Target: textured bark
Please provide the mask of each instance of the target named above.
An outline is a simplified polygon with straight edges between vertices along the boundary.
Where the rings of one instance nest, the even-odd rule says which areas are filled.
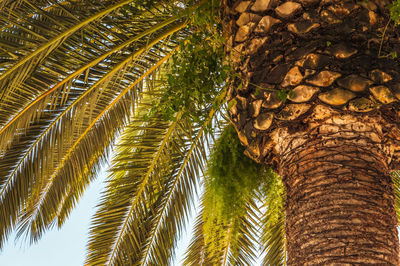
[[[390,19],[388,5],[392,2],[388,0],[357,1],[353,0],[294,0],[290,1],[274,0],[221,0],[222,8],[223,31],[228,40],[226,47],[227,57],[240,77],[232,78],[228,96],[234,103],[230,110],[231,118],[248,156],[275,169],[283,176],[287,190],[287,228],[289,265],[398,265],[398,245],[392,186],[389,170],[400,169],[400,102],[400,60],[389,55],[395,52],[400,55],[400,32],[390,25],[385,32],[385,27]],[[284,100],[277,96],[282,92],[289,96]]]
[[[400,121],[399,111],[400,87],[400,59],[390,57],[390,52],[400,54],[400,42],[399,31],[389,25],[382,40],[378,36],[382,35],[387,24],[390,19],[388,6],[392,1],[380,0],[371,0],[367,3],[353,0],[327,0],[323,1],[309,0],[286,1],[272,0],[238,1],[222,0],[223,31],[228,39],[226,49],[228,58],[241,77],[232,80],[229,95],[236,103],[229,111],[242,143],[247,147],[247,154],[257,161],[267,163],[275,161],[280,156],[271,148],[275,145],[270,137],[275,129],[286,127],[295,132],[308,128],[308,119],[314,115],[320,106],[332,109],[342,114],[352,113],[361,116],[367,115],[383,118],[388,126],[388,131],[397,133],[387,137],[387,141],[400,139],[397,126]],[[394,144],[396,151],[391,169],[397,169],[399,146]],[[286,101],[279,100],[278,93],[288,93]]]
[[[337,117],[320,124],[307,134],[302,133],[295,135],[282,134],[282,145],[277,148],[281,150],[280,173],[283,177],[287,193],[287,201],[286,205],[287,221],[286,229],[288,248],[288,265],[399,265],[399,243],[397,231],[397,221],[394,206],[393,188],[388,166],[388,158],[389,148],[385,145],[376,144],[381,134],[380,129],[373,123],[348,120],[349,117]]]

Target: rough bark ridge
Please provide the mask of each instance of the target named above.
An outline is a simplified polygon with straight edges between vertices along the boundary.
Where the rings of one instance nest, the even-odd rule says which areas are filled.
[[[284,178],[287,194],[287,220],[288,265],[399,265],[399,242],[396,229],[397,223],[395,212],[391,178],[389,174],[388,162],[390,146],[380,144],[382,133],[380,126],[373,120],[360,121],[354,117],[333,116],[317,126],[307,133],[289,134],[283,130],[277,136],[281,144],[277,148],[280,152],[280,173]]]

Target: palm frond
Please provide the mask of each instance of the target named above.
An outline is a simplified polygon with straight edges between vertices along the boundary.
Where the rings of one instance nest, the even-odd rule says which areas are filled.
[[[57,176],[57,171],[65,164],[64,159],[69,154],[77,148],[81,148],[86,154],[91,154],[87,152],[92,150],[92,154],[97,154],[90,147],[101,146],[97,143],[92,142],[96,138],[84,138],[90,140],[87,146],[78,145],[83,138],[80,137],[85,128],[90,127],[91,123],[102,113],[113,100],[114,95],[124,90],[124,87],[130,86],[123,81],[134,82],[135,76],[130,75],[130,69],[137,66],[137,62],[134,61],[129,64],[128,60],[124,59],[122,63],[117,64],[117,66],[107,73],[107,78],[103,78],[75,99],[59,114],[50,123],[40,134],[27,150],[22,158],[16,158],[19,162],[8,177],[1,190],[0,197],[2,200],[0,207],[3,211],[6,217],[14,217],[14,223],[19,211],[20,205],[29,194],[31,199],[37,202],[40,192],[46,190],[46,183],[52,182],[53,176]],[[102,136],[109,136],[101,131],[97,132]],[[124,74],[117,73],[119,69],[123,68]],[[28,187],[39,188],[34,190],[29,191]],[[69,167],[75,167],[72,162]],[[82,119],[75,119],[76,115]],[[92,92],[90,91],[95,88],[98,88]],[[35,158],[40,155],[41,159]],[[18,199],[17,205],[15,199]],[[158,36],[157,43],[160,39]],[[153,59],[155,55],[151,55]]]
[[[239,216],[227,219],[218,207],[218,202],[213,199],[213,193],[208,193],[206,185],[206,190],[203,197],[202,204],[203,208],[197,218],[194,230],[193,238],[186,254],[184,265],[253,265],[255,261],[258,244],[256,237],[257,233],[257,221],[258,213],[256,204],[250,198],[245,206],[246,212]]]
[[[264,255],[263,264],[266,265],[286,265],[286,248],[285,225],[285,211],[284,206],[285,194],[283,185],[280,176],[268,169],[266,173],[267,177],[261,194],[263,205],[261,209],[263,213],[262,220],[258,223],[261,225],[262,235],[261,239],[262,245],[262,254]]]
[[[399,222],[400,224],[400,175],[399,171],[394,171],[392,174],[393,185],[395,200],[395,207],[397,219]]]
[[[140,114],[148,110],[148,104],[142,100],[143,110],[138,112],[123,134],[114,162],[107,192],[104,196],[99,209],[93,220],[86,264],[91,265],[103,264],[166,265],[171,258],[171,253],[186,219],[200,170],[205,161],[205,128],[214,119],[217,109],[212,108],[206,121],[197,125],[179,113],[173,123],[167,123],[157,115],[151,117],[148,121],[144,121]]]
[[[132,37],[101,55],[90,61],[85,65],[76,70],[49,89],[33,100],[19,112],[0,129],[0,135],[6,140],[5,135],[10,135],[10,132],[15,132],[15,128],[22,128],[26,127],[27,121],[31,121],[33,117],[32,109],[39,113],[44,107],[44,103],[48,102],[48,96],[57,90],[70,90],[71,83],[81,74],[85,73],[85,78],[87,81],[90,68],[92,68],[115,53],[121,52],[124,48],[141,39],[175,22],[181,18],[187,12],[181,12],[175,16],[159,23],[153,26],[141,33]],[[17,109],[15,105],[13,108]],[[69,97],[65,95],[64,97]]]
[[[169,188],[169,192],[166,193],[153,224],[152,230],[151,230],[145,247],[143,251],[143,258],[141,264],[146,265],[158,265],[167,264],[171,259],[171,251],[174,245],[166,246],[171,240],[171,238],[176,240],[185,224],[185,220],[189,215],[188,211],[193,201],[193,195],[198,182],[198,178],[205,162],[205,136],[204,132],[205,128],[211,121],[206,121],[201,128],[187,132],[189,138],[191,143],[188,149],[183,151],[184,156],[182,156],[179,168],[175,169],[175,179]],[[190,129],[190,125],[182,125],[186,128],[181,128],[182,132]]]
[[[60,20],[55,23],[59,28],[55,30],[52,26],[48,28],[54,30],[52,34],[48,31],[45,32],[50,36],[43,37],[44,41],[38,45],[36,42],[34,47],[30,49],[25,49],[20,57],[15,60],[10,60],[8,66],[3,68],[3,72],[0,76],[0,85],[1,99],[8,96],[14,89],[20,85],[36,66],[71,35],[93,22],[128,4],[134,2],[134,0],[123,0],[110,5],[103,9],[95,8],[95,6],[88,3],[87,10],[91,10],[91,14],[83,19],[78,19],[72,25],[70,19]],[[41,8],[25,1],[26,6],[20,6],[20,9],[26,11],[29,7],[34,9],[36,11]],[[2,13],[8,12],[12,14],[17,18],[22,18],[19,16],[18,10],[6,10],[3,8]],[[37,35],[33,35],[29,41],[32,42]],[[14,23],[10,21],[7,23],[12,23],[17,26],[21,23]],[[44,17],[48,19],[48,15]],[[19,37],[18,40],[23,39]],[[38,26],[35,27],[37,30]]]
[[[133,84],[162,57],[174,48],[181,38],[188,34],[181,30],[185,24],[183,18],[188,12],[172,16],[168,13],[170,7],[162,1],[154,1],[163,3],[161,8],[143,8],[132,11],[133,6],[129,5],[120,12],[115,11],[91,24],[80,34],[70,36],[71,43],[66,42],[46,57],[39,67],[12,92],[3,97],[0,108],[16,107],[2,116],[6,122],[0,137],[3,150],[0,154],[0,210],[2,219],[0,229],[1,245],[20,217],[21,211],[25,212],[20,225],[21,232],[29,228],[33,240],[37,240],[45,229],[51,226],[64,201],[71,207],[80,190],[74,191],[74,187],[82,189],[84,185],[76,180],[86,183],[92,178],[84,175],[90,173],[95,174],[98,163],[106,157],[106,151],[120,128],[125,123],[134,102],[140,92],[137,88],[127,91],[126,88]],[[123,21],[133,12],[137,12],[137,27],[126,36],[122,34],[117,21]],[[152,13],[151,21],[139,23],[142,15]],[[57,7],[62,14],[72,16],[65,6]],[[116,31],[112,34],[106,34],[110,27],[103,29],[105,21]],[[34,12],[43,11],[42,7],[37,7]],[[131,23],[125,30],[134,27]],[[95,28],[101,33],[92,33]],[[18,8],[9,12],[20,12]],[[3,27],[8,28],[9,24],[4,23]],[[68,208],[61,213],[68,214]],[[176,32],[173,39],[169,37]],[[63,58],[67,60],[60,64]],[[158,21],[162,24],[155,26]]]
[[[286,252],[285,221],[285,217],[282,211],[273,224],[268,224],[264,226],[263,243],[264,248],[261,253],[264,254],[263,265],[286,265]]]
[[[129,56],[140,47],[148,46],[154,33],[168,30],[168,25],[183,21],[195,7],[185,8],[178,7],[160,0],[154,0],[151,6],[142,7],[138,1],[121,1],[131,3],[119,8],[110,1],[93,1],[93,6],[88,2],[86,7],[81,3],[60,4],[55,3],[40,13],[29,5],[24,5],[16,10],[14,21],[4,22],[3,31],[0,31],[0,46],[10,41],[21,42],[21,31],[18,27],[14,30],[14,24],[23,22],[26,27],[35,29],[41,25],[51,26],[55,23],[48,21],[48,16],[55,16],[57,20],[64,22],[73,28],[83,21],[90,24],[75,32],[50,53],[43,57],[35,69],[26,74],[26,79],[15,78],[11,81],[21,83],[4,90],[8,96],[4,96],[0,102],[0,135],[2,139],[0,143],[0,156],[10,144],[13,139],[22,135],[14,133],[18,130],[25,133],[31,122],[44,113],[42,109],[62,108],[69,95],[80,91],[70,91],[72,86],[78,83],[82,88],[94,84],[109,66],[114,64],[122,56]],[[32,46],[25,43],[18,45],[12,45],[18,54],[25,53],[21,50],[31,47],[31,51],[37,51],[39,44],[35,42]],[[45,30],[57,37],[59,32],[51,28]],[[14,68],[16,64],[13,60],[7,63],[10,67]],[[92,20],[99,14],[103,14],[100,19]],[[32,18],[25,22],[25,15]],[[24,71],[15,70],[19,75]],[[6,31],[7,37],[1,38]],[[15,34],[14,38],[7,35],[11,34]],[[31,39],[31,34],[25,33]],[[33,63],[27,65],[33,68]],[[105,16],[110,10],[114,11]],[[43,17],[42,13],[48,15]],[[42,33],[38,28],[37,32]],[[7,86],[12,86],[11,82]]]
[[[212,258],[208,255],[207,248],[205,244],[204,235],[204,224],[203,220],[204,210],[204,205],[203,207],[197,216],[192,235],[192,239],[185,256],[184,265],[192,266],[207,265],[212,265]]]
[[[47,182],[37,199],[34,200],[32,205],[27,207],[22,218],[21,225],[21,229],[30,228],[31,235],[36,240],[41,234],[43,225],[49,226],[51,221],[54,219],[58,212],[60,200],[60,196],[65,195],[69,183],[72,187],[70,189],[73,194],[69,196],[66,200],[76,193],[82,193],[83,186],[81,182],[87,184],[93,174],[88,175],[87,171],[93,168],[91,158],[87,160],[90,163],[86,163],[81,166],[82,171],[77,171],[77,160],[82,161],[83,154],[76,150],[78,145],[82,145],[86,137],[92,140],[97,140],[96,143],[107,143],[98,147],[100,151],[105,150],[110,141],[105,141],[101,139],[106,134],[100,134],[101,137],[95,135],[89,134],[95,126],[99,126],[98,122],[100,121],[104,124],[98,130],[94,130],[95,133],[100,132],[113,132],[124,124],[125,120],[117,119],[117,117],[122,118],[126,117],[132,107],[131,103],[134,98],[129,92],[134,91],[138,94],[137,85],[157,69],[172,55],[173,51],[164,57],[125,89],[96,117],[75,142],[68,151]],[[71,175],[67,173],[73,169],[75,173]],[[64,180],[71,177],[78,177],[73,180]],[[70,160],[70,156],[75,156],[77,159]],[[72,165],[68,167],[64,164],[68,162]],[[90,157],[99,157],[91,153]],[[107,117],[103,116],[108,111]],[[88,145],[93,145],[93,143],[88,143]],[[88,150],[86,146],[84,150]],[[115,133],[110,136],[115,136]],[[81,187],[78,190],[77,186]]]

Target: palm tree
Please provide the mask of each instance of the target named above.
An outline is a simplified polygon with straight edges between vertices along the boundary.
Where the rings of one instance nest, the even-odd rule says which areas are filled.
[[[399,179],[395,174],[394,185],[389,172],[397,167],[397,123],[398,36],[394,28],[399,8],[394,4],[390,10],[387,1],[369,1],[363,4],[352,1],[220,1],[204,1],[127,0],[115,1],[1,0],[0,5],[0,72],[0,247],[14,229],[35,243],[50,227],[61,227],[104,162],[114,153],[107,186],[91,225],[86,265],[165,265],[169,263],[199,186],[203,186],[202,207],[195,226],[193,239],[185,260],[188,265],[252,264],[258,242],[263,248],[264,264],[272,265],[287,264],[398,264],[398,247],[396,211]],[[278,172],[283,178],[241,156],[241,147],[228,121],[232,121],[248,156]],[[218,10],[221,16],[221,25],[213,19]],[[288,198],[283,203],[283,185]],[[206,169],[209,150],[213,153]]]

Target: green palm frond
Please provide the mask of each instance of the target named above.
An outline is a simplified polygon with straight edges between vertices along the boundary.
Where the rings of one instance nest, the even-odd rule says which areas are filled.
[[[184,265],[254,265],[258,243],[256,238],[257,234],[257,224],[258,210],[256,204],[251,199],[245,206],[246,210],[244,214],[226,219],[226,217],[221,211],[215,198],[215,194],[207,190],[207,185],[202,201],[202,209],[197,217],[193,232],[193,237],[185,257]]]
[[[262,233],[261,241],[262,243],[262,254],[264,254],[263,265],[286,265],[286,248],[285,225],[285,211],[284,207],[285,195],[284,187],[280,176],[268,169],[266,172],[267,177],[265,183],[261,190],[261,200],[263,204],[262,209],[263,215],[260,222]]]
[[[392,178],[394,187],[395,205],[396,214],[398,222],[400,223],[400,175],[399,171],[394,171],[392,174]]]
[[[264,230],[263,241],[263,245],[264,249],[262,250],[262,254],[265,254],[263,262],[264,265],[286,265],[286,254],[285,221],[285,217],[283,213],[281,213],[277,220],[272,224],[265,225]]]
[[[15,55],[15,58],[9,58],[3,65],[3,72],[0,77],[0,90],[3,100],[10,96],[19,86],[32,72],[37,65],[41,63],[48,55],[73,34],[93,22],[125,4],[131,1],[125,1],[110,6],[102,11],[103,6],[88,5],[87,10],[87,16],[80,19],[76,16],[73,17],[77,20],[72,20],[69,14],[65,14],[64,17],[60,16],[59,22],[49,21],[49,17],[52,17],[50,12],[38,14],[38,10],[42,10],[44,6],[44,1],[33,4],[24,1],[18,8],[9,9],[3,6],[1,14],[3,18],[2,24],[3,29],[7,28],[11,30],[1,32],[6,35],[9,41],[14,41],[14,50],[7,52]],[[34,19],[30,14],[37,14]],[[24,28],[30,28],[29,33]],[[10,85],[5,81],[11,81]]]
[[[231,125],[225,125],[224,129],[211,151],[211,158],[208,162],[207,175],[205,179],[202,203],[202,210],[197,219],[194,232],[194,236],[186,255],[185,265],[253,265],[256,256],[254,252],[258,249],[257,230],[260,215],[257,205],[256,192],[262,179],[261,172],[262,168],[244,157],[243,151],[234,129]]]
[[[184,265],[192,266],[203,265],[212,265],[212,258],[208,255],[207,248],[204,241],[204,221],[203,223],[204,207],[198,214],[195,223],[193,227],[192,235],[192,239],[190,245],[189,245],[185,255]]]
[[[140,104],[143,109],[137,110],[137,114],[123,133],[112,168],[108,187],[93,221],[88,249],[87,265],[110,264],[166,265],[171,258],[172,249],[188,215],[189,208],[199,175],[199,171],[205,161],[206,127],[214,119],[217,109],[212,108],[206,121],[197,125],[193,123],[179,113],[174,122],[166,123],[157,113],[150,117],[148,121],[142,121],[142,113],[148,111],[150,104],[143,100]],[[223,91],[221,96],[225,95]]]
[[[177,11],[177,7],[164,1],[153,1],[153,6],[142,7],[133,1],[128,5],[103,1],[101,5],[95,7],[71,6],[55,3],[50,5],[40,2],[35,6],[25,2],[11,10],[3,9],[4,12],[10,12],[10,18],[0,24],[5,32],[12,28],[15,40],[19,40],[22,29],[13,24],[19,23],[27,26],[38,34],[43,30],[40,25],[47,25],[51,16],[66,16],[63,32],[69,31],[68,37],[60,38],[64,41],[40,60],[40,66],[30,70],[20,70],[26,65],[33,65],[25,57],[21,57],[19,63],[9,61],[11,68],[3,67],[4,81],[14,76],[11,72],[26,72],[26,77],[19,77],[20,82],[4,89],[3,97],[0,103],[0,135],[1,139],[0,158],[0,246],[19,220],[20,233],[26,230],[31,234],[31,240],[36,241],[46,229],[50,227],[59,219],[59,226],[66,217],[84,188],[96,173],[99,163],[107,157],[107,149],[129,117],[135,103],[141,96],[141,82],[150,73],[150,69],[164,58],[188,32],[184,29],[186,16],[190,13],[190,8],[181,12],[171,12],[173,6]],[[50,38],[47,42],[32,44],[32,50],[26,52],[27,57],[40,56],[38,50],[46,50],[54,40]],[[29,49],[29,45],[20,45],[21,49]],[[38,12],[42,15],[30,16]]]
[[[91,7],[90,3],[85,6],[77,4],[64,5],[60,4],[51,5],[50,11],[56,9],[61,12],[56,19],[66,23],[72,20],[69,30],[72,35],[68,38],[56,49],[42,60],[39,67],[25,79],[17,78],[15,82],[22,82],[19,86],[15,85],[5,90],[10,97],[3,97],[0,106],[0,124],[3,141],[1,145],[8,145],[14,134],[16,128],[23,128],[41,112],[33,112],[42,108],[43,103],[57,104],[57,100],[51,99],[40,101],[50,94],[64,94],[61,102],[67,98],[72,83],[90,84],[97,80],[97,75],[88,75],[92,72],[101,74],[106,66],[113,64],[114,57],[121,54],[130,55],[139,45],[148,44],[151,34],[170,24],[180,20],[189,11],[171,12],[172,7],[167,5],[162,1],[153,1],[156,6],[161,5],[162,12],[159,7],[141,8],[135,5],[135,1],[124,1],[132,4],[118,8],[121,4],[112,5],[104,3]],[[40,25],[54,25],[38,15],[36,10],[30,10],[29,6],[21,8],[26,13],[34,12],[35,20],[24,21],[24,14],[15,15],[15,21],[23,20],[27,27],[34,29]],[[21,34],[19,28],[13,28],[17,22],[11,21],[4,26],[12,27],[15,41],[21,41]],[[52,29],[47,30],[56,36],[43,44],[47,47],[56,40],[63,39]],[[28,45],[24,43],[23,45],[13,45],[19,54],[21,49],[27,49]],[[31,48],[33,54],[42,49],[37,42]],[[5,78],[12,73],[3,66],[4,73],[0,76]],[[16,68],[17,62],[9,61],[10,68]],[[71,31],[71,27],[81,29],[80,31]],[[96,19],[99,15],[103,16],[102,20]],[[108,16],[103,15],[112,11],[114,12]],[[13,70],[19,73],[28,71]],[[7,34],[11,34],[6,27]],[[81,16],[84,21],[78,20]],[[25,109],[19,113],[20,108]],[[27,66],[33,67],[31,63]],[[2,11],[7,13],[7,9]]]
[[[136,60],[129,64],[126,59],[118,65],[105,75],[108,77],[102,79],[75,99],[61,112],[51,122],[26,151],[22,158],[15,158],[19,161],[3,187],[0,196],[3,200],[4,212],[8,218],[11,215],[17,216],[19,206],[11,202],[19,196],[21,204],[29,192],[34,202],[41,202],[39,194],[43,194],[43,191],[47,191],[54,179],[58,174],[58,170],[62,169],[64,164],[68,166],[67,162],[70,161],[70,176],[76,169],[76,164],[69,155],[77,148],[83,151],[83,155],[96,154],[93,148],[102,148],[93,136],[89,135],[86,138],[85,128],[91,127],[92,122],[103,112],[114,99],[116,93],[122,93],[125,87],[130,87],[124,81],[135,83],[135,76],[131,76],[129,70],[138,66]],[[101,128],[96,127],[100,138],[107,137],[111,138],[115,135],[110,135],[104,134]],[[119,114],[126,117],[128,108],[123,106]],[[28,191],[28,186],[39,188],[35,191]],[[118,75],[118,69],[129,74]],[[76,155],[75,159],[82,163],[82,158]],[[120,121],[119,125],[123,125],[124,120],[113,119],[115,121]],[[80,143],[86,139],[90,141],[85,145]],[[24,190],[16,189],[22,186],[22,182],[25,187]],[[111,130],[116,127],[109,127],[107,133]],[[44,159],[35,158],[36,154]],[[97,90],[91,92],[92,88]],[[155,55],[150,55],[154,59]],[[42,172],[44,168],[47,172]],[[23,172],[23,176],[18,174]],[[108,117],[109,120],[114,118]],[[171,31],[175,31],[176,27]],[[68,173],[68,170],[63,172]]]
[[[133,108],[132,103],[133,98],[130,92],[133,90],[137,93],[139,93],[137,85],[161,66],[171,56],[172,52],[163,57],[163,58],[122,91],[91,123],[74,143],[68,151],[52,175],[47,182],[46,186],[33,201],[32,205],[28,206],[24,213],[24,217],[22,217],[21,228],[30,227],[31,235],[37,238],[42,230],[43,225],[49,226],[51,221],[54,221],[57,212],[63,205],[59,206],[60,202],[60,197],[66,194],[67,188],[73,193],[82,193],[84,186],[82,183],[88,184],[95,172],[91,174],[86,173],[93,168],[93,158],[99,158],[94,152],[90,153],[91,158],[87,159],[82,162],[88,148],[96,143],[104,143],[107,145],[94,145],[102,152],[110,144],[109,141],[105,141],[101,138],[108,136],[100,133],[107,132],[114,133],[107,137],[111,140],[115,134],[114,131],[119,128],[124,124],[126,115],[130,113],[129,109]],[[82,151],[76,146],[85,144],[87,137],[90,141]],[[65,220],[65,217],[58,217],[59,222]],[[75,205],[71,205],[62,213],[70,213],[65,211],[69,209]],[[76,194],[72,194],[64,199],[70,202],[67,199]],[[80,161],[80,171],[76,168]],[[75,171],[73,175],[67,173],[71,171]],[[74,180],[65,180],[73,176]],[[97,135],[89,134],[92,130]],[[94,127],[100,127],[98,130]],[[103,115],[107,112],[107,116]],[[59,227],[62,224],[58,223]],[[72,156],[77,158],[70,158]]]
[[[135,1],[131,0],[124,0],[114,3],[110,1],[99,5],[98,1],[85,2],[84,9],[80,9],[79,5],[65,6],[59,10],[64,12],[56,18],[51,12],[44,12],[43,8],[46,3],[44,1],[33,4],[26,1],[14,9],[3,8],[1,14],[3,17],[3,27],[12,24],[11,28],[15,29],[15,32],[7,32],[10,39],[20,43],[15,43],[16,50],[7,52],[14,54],[18,54],[15,59],[11,59],[6,62],[3,67],[3,72],[0,76],[0,91],[3,99],[10,95],[32,72],[37,65],[46,59],[46,61],[51,58],[45,58],[62,44],[74,47],[78,43],[76,38],[81,34],[94,37],[92,30],[100,30],[96,37],[103,37],[104,41],[115,42],[112,38],[118,36],[115,31],[108,30],[99,23],[93,27],[92,23],[96,23],[106,18],[110,18],[109,14],[115,11],[112,17],[118,17],[117,11],[129,4],[134,5]],[[33,20],[28,13],[34,13],[38,15]],[[5,20],[8,16],[15,19]],[[79,60],[77,55],[74,59]],[[38,14],[38,10],[43,11]],[[64,11],[69,9],[69,13]],[[30,27],[30,31],[25,30]],[[36,35],[31,33],[36,31]],[[80,34],[74,35],[78,31]],[[101,42],[96,38],[96,42]]]
[[[53,93],[58,94],[61,92],[68,91],[70,92],[72,83],[76,82],[75,80],[80,77],[81,74],[85,74],[81,84],[83,84],[89,80],[90,69],[92,68],[114,54],[119,52],[140,39],[149,35],[175,22],[186,13],[182,12],[176,16],[165,20],[132,37],[120,44],[112,48],[108,51],[100,55],[87,63],[67,76],[59,82],[54,85],[48,90],[43,93],[28,104],[1,128],[0,133],[4,137],[9,132],[15,132],[15,128],[22,128],[26,126],[27,122],[32,120],[32,115],[36,115],[31,111],[33,110],[37,111],[43,108],[43,104],[49,102],[48,96]],[[144,50],[143,49],[136,52],[137,54]],[[52,102],[57,100],[51,100]]]
[[[158,12],[150,16],[148,11],[143,11],[144,14],[135,14],[136,23],[132,23],[137,27],[132,28],[132,25],[127,25],[128,35],[117,34],[124,39],[109,43],[109,35],[101,38],[92,32],[75,34],[71,37],[77,38],[71,44],[65,43],[42,62],[41,68],[34,72],[21,86],[17,86],[12,90],[6,90],[11,94],[9,98],[2,99],[0,106],[0,122],[2,139],[0,151],[9,144],[12,139],[19,136],[14,134],[16,129],[22,129],[27,127],[31,121],[41,114],[41,110],[46,107],[49,109],[56,108],[62,108],[64,103],[68,98],[69,94],[79,93],[79,91],[70,91],[73,86],[79,84],[81,89],[94,84],[104,76],[106,67],[119,63],[123,65],[122,55],[128,58],[134,53],[139,54],[143,51],[143,47],[150,47],[151,35],[157,31],[161,32],[169,30],[163,28],[180,20],[188,11],[183,11],[173,16]],[[103,28],[101,20],[95,25]],[[101,33],[103,29],[93,29]],[[124,21],[121,17],[116,21]],[[113,23],[112,19],[107,23]]]

